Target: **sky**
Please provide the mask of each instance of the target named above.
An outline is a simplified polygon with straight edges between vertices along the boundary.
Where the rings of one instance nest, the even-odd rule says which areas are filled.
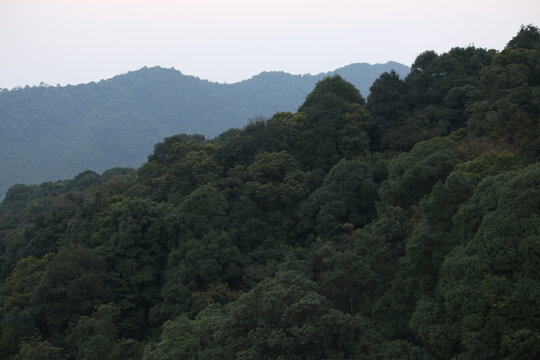
[[[501,50],[518,31],[522,24],[540,25],[540,0],[457,0],[449,1],[427,0],[396,1],[380,0],[191,0],[0,0],[0,89],[43,83],[65,85],[97,81],[146,66],[173,67],[183,73],[218,82],[238,82],[264,71],[284,71],[295,74],[327,72],[348,64],[361,62],[376,63],[396,61],[410,66],[417,55],[426,50],[443,53],[457,46],[472,46]]]

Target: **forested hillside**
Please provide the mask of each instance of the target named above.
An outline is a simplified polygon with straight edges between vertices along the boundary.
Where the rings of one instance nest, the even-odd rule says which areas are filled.
[[[244,81],[232,84],[219,84],[184,75],[175,69],[145,68],[96,83],[59,87],[42,86],[0,91],[0,199],[10,186],[18,182],[31,184],[71,177],[83,170],[90,169],[100,172],[114,166],[140,167],[155,143],[174,133],[199,133],[211,138],[230,128],[244,126],[249,118],[270,117],[277,111],[295,111],[316,82],[331,73],[312,75],[293,75],[281,72],[266,72]],[[394,68],[404,77],[410,68],[394,62],[383,64],[352,64],[334,71],[353,83],[366,97],[372,83],[381,74]]]
[[[100,174],[86,170],[70,180],[44,183],[39,186],[14,185],[0,206],[0,359],[367,359],[371,360],[394,359],[540,359],[540,147],[538,142],[540,106],[540,29],[531,25],[522,28],[502,51],[457,47],[442,55],[429,51],[420,54],[405,79],[393,72],[382,74],[373,84],[366,100],[352,84],[337,75],[321,79],[296,112],[279,112],[267,120],[254,121],[240,129],[229,129],[211,141],[199,135],[175,135],[163,139],[139,169],[113,168]]]

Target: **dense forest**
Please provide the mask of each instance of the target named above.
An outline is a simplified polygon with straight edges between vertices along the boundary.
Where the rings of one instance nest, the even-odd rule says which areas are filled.
[[[330,73],[314,75],[293,75],[281,72],[265,72],[241,82],[230,84],[214,83],[183,74],[175,69],[145,68],[98,82],[73,86],[40,86],[0,91],[0,153],[4,155],[0,161],[0,200],[14,183],[36,184],[47,181],[69,178],[86,169],[93,169],[99,172],[114,166],[137,167],[142,165],[156,142],[175,133],[198,133],[213,138],[229,128],[245,126],[248,118],[271,117],[276,111],[292,111],[298,108],[314,85]],[[410,70],[407,66],[393,62],[373,65],[362,63],[352,64],[332,71],[353,83],[366,97],[372,83],[383,73],[394,69],[404,77]]]
[[[321,79],[296,112],[281,112],[266,120],[253,121],[241,129],[231,129],[210,140],[201,135],[173,135],[156,144],[146,163],[136,170],[118,167],[102,172],[84,171],[71,180],[10,187],[0,207],[0,359],[137,359],[146,360],[179,359],[460,359],[540,359],[540,126],[540,29],[531,25],[523,27],[501,52],[472,47],[454,48],[442,55],[429,50],[419,55],[405,79],[394,72],[383,73],[373,84],[366,100],[353,85],[337,75]]]

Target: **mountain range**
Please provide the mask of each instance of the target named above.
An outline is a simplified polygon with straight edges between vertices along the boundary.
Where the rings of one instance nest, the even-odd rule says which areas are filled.
[[[356,63],[328,72],[315,75],[294,75],[283,72],[263,72],[247,80],[230,84],[217,83],[182,74],[179,70],[158,67],[144,68],[97,82],[77,85],[27,87],[0,91],[0,197],[15,183],[31,184],[71,177],[85,169],[91,169],[99,172],[114,166],[139,167],[146,159],[156,142],[177,133],[197,133],[211,138],[230,128],[244,126],[250,118],[269,117],[276,112],[295,111],[318,81],[329,75],[338,74],[358,88],[363,96],[367,96],[371,85],[382,73],[394,70],[403,78],[409,71],[409,67],[395,62],[383,64]]]

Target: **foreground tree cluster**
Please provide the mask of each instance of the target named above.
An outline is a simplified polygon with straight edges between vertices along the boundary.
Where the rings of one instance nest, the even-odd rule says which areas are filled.
[[[429,50],[419,55],[406,79],[387,72],[374,82],[367,102],[353,86],[337,76],[321,80],[296,113],[278,113],[268,120],[252,121],[242,129],[230,129],[211,141],[199,135],[176,135],[163,140],[140,169],[112,168],[101,175],[88,170],[70,180],[36,186],[14,185],[0,206],[0,359],[374,359],[535,359],[540,357],[540,130],[540,30],[531,25],[523,27],[501,52],[472,48],[455,48],[441,56]]]

